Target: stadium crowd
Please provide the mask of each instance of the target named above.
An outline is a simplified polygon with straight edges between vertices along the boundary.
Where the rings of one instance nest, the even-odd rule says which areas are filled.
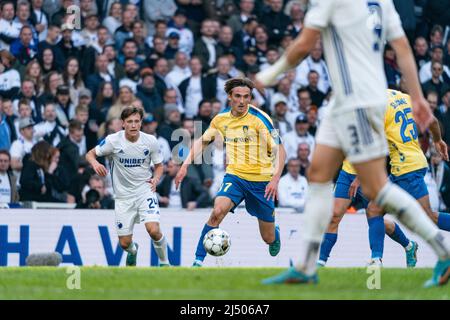
[[[226,108],[227,96],[223,88],[225,81],[233,77],[245,76],[253,80],[256,73],[274,63],[302,29],[306,5],[304,0],[164,0],[78,0],[5,0],[0,5],[0,204],[30,201],[77,203],[78,208],[114,208],[114,196],[110,180],[96,176],[83,156],[108,134],[121,130],[120,114],[123,108],[131,104],[143,107],[146,113],[141,130],[157,136],[165,164],[165,174],[157,189],[160,207],[192,209],[210,206],[225,172],[224,154],[220,141],[215,142],[212,162],[192,165],[179,191],[175,189],[173,180],[193,138],[205,131],[214,115]],[[332,85],[319,41],[307,58],[293,70],[280,77],[277,85],[263,93],[254,89],[253,104],[270,115],[281,136],[287,152],[286,172],[280,181],[278,206],[302,209],[307,189],[307,170],[314,145],[314,135],[332,93]],[[445,142],[450,143],[450,0],[393,0],[414,51],[424,93],[441,125]],[[421,143],[430,163],[427,179],[432,206],[438,210],[450,209],[450,168],[430,146],[430,135],[421,136]],[[394,51],[387,46],[384,53],[385,71],[390,88],[402,89],[402,82]],[[71,5],[79,5],[80,29],[76,26],[77,15],[69,14]]]

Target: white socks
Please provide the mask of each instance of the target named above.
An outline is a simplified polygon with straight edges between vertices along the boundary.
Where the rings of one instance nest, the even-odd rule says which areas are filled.
[[[163,235],[160,240],[157,241],[153,240],[153,244],[156,252],[159,258],[161,264],[169,264],[168,257],[167,246],[167,242],[165,236]]]
[[[394,215],[405,225],[414,232],[419,235],[430,244],[440,259],[445,259],[449,257],[450,249],[450,244],[440,233],[438,228],[428,217],[422,208],[416,200],[406,192],[399,187],[388,181],[378,194],[375,200],[375,203]]]
[[[300,257],[300,262],[296,265],[296,269],[303,272],[308,275],[315,274],[317,257],[322,239],[324,233],[330,222],[332,217],[334,200],[333,193],[333,184],[329,182],[327,183],[310,183],[309,185],[305,208],[304,215],[305,215],[303,232],[304,246],[302,246],[302,253]]]
[[[131,242],[131,243],[127,249],[125,249],[125,251],[132,254],[136,254],[137,250],[137,248],[134,242]]]

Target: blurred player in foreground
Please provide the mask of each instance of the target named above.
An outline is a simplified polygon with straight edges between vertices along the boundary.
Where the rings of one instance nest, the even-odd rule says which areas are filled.
[[[125,108],[121,114],[124,130],[107,136],[101,143],[87,153],[86,158],[98,175],[107,176],[107,169],[95,159],[98,157],[108,157],[110,165],[110,171],[115,197],[115,216],[116,228],[120,245],[127,253],[126,266],[136,266],[138,246],[132,239],[134,224],[144,222],[146,229],[153,241],[154,247],[160,262],[160,267],[169,265],[167,250],[167,241],[160,229],[160,212],[157,197],[155,193],[156,187],[163,172],[163,158],[159,148],[159,144],[154,136],[140,132],[143,116],[142,108],[131,106]],[[154,173],[153,177],[150,169],[153,162],[154,168]]]
[[[418,131],[411,114],[411,103],[409,95],[393,90],[388,90],[388,102],[385,113],[385,132],[388,143],[391,169],[390,180],[406,191],[418,201],[427,214],[440,229],[450,231],[450,217],[448,213],[435,212],[431,209],[427,187],[424,179],[428,166],[427,161],[418,141]],[[417,261],[416,252],[418,247],[417,243],[408,239],[400,228],[398,224],[386,219],[383,220],[384,211],[373,203],[368,204],[360,189],[355,169],[346,159],[337,181],[335,191],[335,200],[333,218],[324,236],[321,246],[318,264],[324,266],[337,239],[338,226],[352,200],[356,196],[366,203],[369,229],[369,239],[372,255],[370,264],[381,265],[383,254],[385,233],[392,239],[404,247],[406,254],[407,267],[414,267]],[[430,127],[435,148],[444,159],[448,161],[447,145],[442,139],[438,121],[435,117]]]
[[[203,238],[208,231],[218,227],[227,214],[235,209],[244,199],[247,212],[257,218],[262,239],[269,245],[269,252],[273,257],[279,253],[281,244],[279,228],[275,224],[274,200],[277,196],[278,183],[285,163],[285,150],[269,116],[262,111],[249,104],[252,98],[253,82],[245,78],[232,78],[225,83],[225,91],[228,96],[229,107],[214,117],[209,127],[202,137],[194,142],[188,155],[175,179],[177,189],[187,172],[187,168],[219,134],[224,140],[227,162],[226,173],[221,186],[214,201],[214,207],[210,217],[202,230],[197,247],[193,266],[202,266],[206,253],[203,244]]]
[[[316,263],[321,240],[331,218],[333,210],[333,178],[345,157],[352,163],[360,180],[364,194],[382,208],[397,216],[399,220],[429,243],[439,258],[431,278],[425,286],[434,286],[445,284],[450,276],[450,245],[413,197],[396,185],[388,181],[385,165],[385,157],[388,150],[383,128],[387,86],[382,57],[384,42],[388,41],[396,53],[398,63],[412,101],[414,118],[422,131],[432,122],[432,114],[419,85],[416,65],[407,39],[402,28],[400,19],[391,0],[370,1],[334,0],[311,0],[305,19],[305,27],[286,52],[275,64],[256,75],[257,85],[272,86],[278,75],[296,66],[309,52],[322,35],[325,55],[332,80],[334,94],[330,101],[329,111],[321,123],[316,138],[316,145],[308,175],[310,184],[305,211],[304,239],[299,263],[277,276],[264,280],[265,284],[286,283],[314,283],[318,281]]]

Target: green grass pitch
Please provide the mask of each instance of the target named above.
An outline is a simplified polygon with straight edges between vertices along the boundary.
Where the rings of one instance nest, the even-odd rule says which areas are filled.
[[[262,279],[280,272],[281,268],[186,268],[182,267],[160,268],[93,267],[80,267],[80,290],[67,288],[68,273],[66,268],[34,267],[0,267],[0,299],[174,299],[249,299],[417,299],[450,299],[450,284],[439,288],[425,289],[421,286],[431,275],[431,269],[381,269],[381,290],[367,290],[367,280],[371,275],[367,273],[365,268],[324,268],[319,270],[319,285],[286,285],[266,286],[259,283]]]

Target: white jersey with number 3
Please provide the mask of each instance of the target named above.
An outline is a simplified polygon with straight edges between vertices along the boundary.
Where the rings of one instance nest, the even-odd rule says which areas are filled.
[[[400,19],[391,0],[310,0],[310,6],[305,18],[305,27],[321,30],[325,56],[332,81],[335,102],[333,112],[385,105],[387,101],[387,85],[384,71],[383,58],[384,42],[403,37],[404,33]]]
[[[150,191],[150,186],[148,182],[152,178],[151,168],[151,163],[158,164],[163,161],[163,157],[160,151],[158,141],[154,136],[141,132],[139,133],[139,137],[136,142],[132,142],[126,139],[125,134],[123,130],[114,134],[108,135],[95,149],[97,156],[104,156],[109,157],[110,163],[110,171],[114,192],[117,199],[123,199],[137,197]]]

